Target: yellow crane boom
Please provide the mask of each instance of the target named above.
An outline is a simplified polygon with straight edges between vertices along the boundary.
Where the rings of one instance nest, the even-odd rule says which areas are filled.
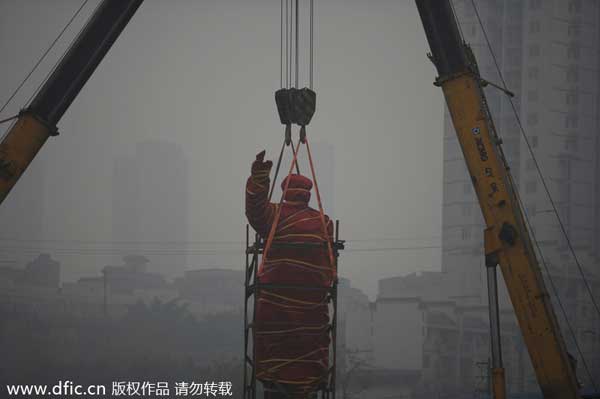
[[[16,122],[0,142],[0,205],[49,137],[57,134],[57,123],[61,118],[144,0],[103,0],[75,41],[26,109],[21,111]]]
[[[456,20],[448,0],[416,0],[417,5],[431,50],[431,59],[435,65],[439,75],[435,83],[442,89],[481,209],[486,225],[484,234],[486,265],[499,265],[527,348],[542,392],[546,399],[578,399],[578,386],[557,321],[540,269],[516,194],[515,187],[490,115],[476,61],[472,53],[460,36]],[[494,373],[494,390],[496,397],[503,396],[503,374],[501,368],[495,368]]]

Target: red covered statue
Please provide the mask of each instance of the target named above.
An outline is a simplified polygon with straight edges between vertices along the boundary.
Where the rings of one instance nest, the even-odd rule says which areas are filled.
[[[272,244],[257,274],[257,280],[262,284],[279,284],[287,287],[260,288],[256,297],[257,303],[254,334],[256,376],[266,388],[265,399],[284,398],[276,390],[284,388],[291,398],[303,399],[327,382],[330,338],[328,296],[327,291],[318,287],[331,287],[335,276],[335,270],[328,252],[327,240],[332,243],[333,227],[329,217],[324,216],[327,233],[325,235],[320,212],[308,206],[311,194],[312,181],[306,177],[298,174],[290,174],[281,184],[285,193],[282,204],[269,203],[268,197],[270,182],[269,176],[272,161],[264,161],[264,150],[256,158],[252,166],[251,175],[246,184],[246,215],[251,226],[266,240],[281,205]]]

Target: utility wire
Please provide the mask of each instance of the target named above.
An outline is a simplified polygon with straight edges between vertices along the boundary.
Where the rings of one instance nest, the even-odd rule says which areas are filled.
[[[287,76],[287,89],[292,85],[292,31],[291,10],[292,6],[290,2],[294,0],[285,0],[285,34],[286,46],[288,50],[286,54]]]
[[[530,234],[532,236],[534,244],[540,257],[541,262],[548,277],[552,290],[553,291],[558,304],[565,319],[569,333],[572,337],[577,351],[582,360],[582,363],[587,374],[595,390],[597,389],[582,351],[579,345],[574,329],[569,321],[565,307],[562,302],[559,295],[558,290],[551,275],[550,271],[538,241],[532,227],[532,224],[528,217],[522,201],[518,192],[515,190],[515,196],[523,212],[525,221]]]
[[[13,92],[0,109],[0,113],[2,113],[6,107],[12,100],[16,95],[38,67],[55,45],[72,23],[82,10],[89,0],[85,0],[81,5],[75,12],[57,36],[50,45],[45,51],[30,71],[25,77],[22,81]]]
[[[244,244],[244,241],[226,240],[215,240],[211,241],[197,240],[180,240],[168,241],[146,240],[90,240],[68,239],[27,239],[8,237],[0,237],[0,242],[23,242],[30,243],[35,242],[46,243],[61,243],[84,244],[128,244],[132,245],[149,244],[158,244],[167,245],[182,244],[186,245],[193,244]],[[343,241],[347,243],[356,242],[373,242],[408,241],[436,241],[440,236],[424,237],[400,237],[386,236],[388,237],[368,238],[352,238]]]
[[[34,246],[30,247],[10,247],[0,247],[0,250],[14,252],[50,252],[64,254],[80,254],[103,255],[120,254],[124,252],[136,252],[163,255],[193,254],[204,255],[227,254],[237,254],[244,253],[246,249],[184,249],[154,248],[123,248],[108,247],[102,248],[68,247],[38,247]],[[441,249],[440,245],[424,245],[421,246],[374,247],[354,248],[346,248],[343,253],[350,252],[385,252],[408,251],[435,249]]]
[[[552,209],[556,216],[561,230],[565,238],[569,250],[572,254],[578,269],[582,277],[595,309],[600,317],[600,309],[593,295],[590,287],[588,283],[582,267],[579,261],[558,211],[538,162],[525,132],[512,98],[508,97],[510,103],[522,136],[526,144],[528,151],[531,156],[541,180],[542,184],[550,202]],[[487,35],[482,23],[480,16],[473,0],[471,0],[478,20],[483,32],[486,42],[503,85],[504,90],[508,90],[506,82],[503,76]]]
[[[0,241],[17,242],[43,242],[66,243],[95,244],[136,244],[134,245],[143,244],[162,244],[166,245],[179,244],[242,244],[243,241],[224,240],[206,241],[188,241],[184,240],[174,241],[156,241],[158,240],[150,241],[128,240],[81,240],[59,239],[25,239],[5,237],[0,237]]]
[[[570,251],[573,255],[576,264],[582,277],[593,304],[598,314],[600,315],[600,311],[588,283],[586,278],[569,238],[551,195],[549,189],[523,127],[515,105],[512,98],[508,97],[508,99],[520,130],[522,136],[534,163],[559,224],[565,238]],[[514,192],[523,211],[524,217],[536,246],[552,287],[554,291],[559,305],[564,315],[569,331],[573,337],[576,348],[582,360],[583,366],[595,390],[597,390],[596,385],[589,370],[575,334],[567,316],[566,310],[563,305],[547,265],[545,261],[538,242],[531,228],[531,224],[517,190],[515,185]],[[486,43],[503,86],[504,90],[508,90],[507,85],[492,47],[474,0],[470,0],[485,39]]]
[[[299,5],[298,0],[295,0],[295,17],[296,21],[295,28],[295,87],[299,89]]]
[[[457,21],[457,25],[459,30],[459,34],[461,38],[461,40],[464,44],[464,35],[462,29],[462,27],[457,15],[453,0],[449,0],[450,5],[455,19]]]
[[[314,37],[314,0],[310,0],[310,50],[309,73],[310,73],[309,80],[309,87],[312,91],[313,87],[313,73],[314,65],[313,67]]]
[[[429,249],[439,249],[443,247],[436,245],[430,245],[428,246],[412,246],[398,247],[364,248],[349,248],[344,250],[344,254],[346,252],[379,252],[402,251],[422,250]]]
[[[17,118],[18,118],[19,115],[18,114],[11,117],[7,118],[6,118],[2,120],[0,120],[0,124],[2,124],[13,120]]]
[[[288,61],[289,61],[289,43],[288,34],[289,30],[288,25],[288,0],[284,0],[285,2],[285,76],[286,86],[284,87],[288,88],[289,86]],[[282,35],[282,40],[283,38],[283,33]]]
[[[39,84],[37,88],[29,98],[25,104],[29,104],[36,94],[37,95],[43,86],[48,80],[59,64],[64,59],[66,55],[71,49],[75,43],[77,39],[81,34],[90,21],[102,4],[100,1],[95,8],[89,16],[85,23],[81,26],[77,34],[73,36],[73,37],[67,49],[48,72],[46,76],[43,81]]]
[[[283,19],[283,15],[284,11],[283,2],[285,0],[280,0],[280,88],[283,88],[283,63],[284,65],[283,56],[284,58],[283,51],[283,24],[284,26]]]
[[[24,104],[29,105],[31,101],[34,97],[40,91],[42,87],[47,81],[56,68],[59,63],[63,60],[66,54],[72,47],[79,36],[95,12],[95,10],[88,18],[85,24],[81,27],[79,31],[73,38],[67,49],[63,55],[57,60],[53,66],[49,71],[44,79],[38,86],[32,94]],[[4,139],[8,133],[13,127],[16,122],[15,121],[4,131],[1,138],[0,137],[0,141]],[[70,24],[85,5],[89,0],[85,0],[85,1],[73,17],[68,24]],[[100,2],[96,7],[96,11],[102,3]],[[62,35],[65,29],[63,29]]]

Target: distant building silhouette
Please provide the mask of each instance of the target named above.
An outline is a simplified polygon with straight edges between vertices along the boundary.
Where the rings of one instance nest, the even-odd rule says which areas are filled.
[[[322,141],[311,142],[311,155],[312,155],[320,193],[325,213],[334,219],[335,211],[334,207],[335,201],[335,148],[333,144]],[[318,209],[316,198],[316,194],[313,194],[311,201],[311,207]],[[305,174],[310,177],[310,172],[307,165]]]
[[[185,272],[184,276],[175,279],[174,284],[183,300],[190,303],[192,312],[196,314],[203,313],[216,313],[223,311],[241,310],[243,303],[243,294],[244,272],[228,269],[204,269],[200,270],[190,270]]]
[[[118,266],[105,266],[102,271],[106,279],[107,284],[110,289],[111,293],[132,293],[136,290],[167,288],[167,284],[164,278],[161,274],[148,272],[147,269],[148,259],[143,256],[135,255],[128,255],[123,257],[124,265]],[[102,280],[102,277],[97,278]]]
[[[0,245],[13,248],[0,250],[0,260],[9,260],[14,261],[18,264],[24,264],[32,255],[31,247],[39,248],[39,240],[43,238],[44,174],[40,159],[36,159],[25,172],[19,182],[11,191],[0,207]],[[18,250],[17,247],[25,247],[29,250]]]
[[[5,283],[9,283],[13,285],[25,285],[58,289],[60,284],[60,263],[52,259],[50,255],[46,254],[41,254],[35,259],[29,262],[24,269],[7,266],[0,267],[0,280],[4,280]]]
[[[189,201],[188,166],[183,150],[178,144],[160,140],[147,140],[137,144],[133,156],[116,159],[114,166],[113,185],[113,214],[112,221],[113,239],[116,245],[123,249],[123,254],[134,252],[147,255],[151,262],[151,266],[169,275],[179,274],[185,269],[187,260],[185,252],[188,235],[188,205]]]
[[[37,258],[27,264],[25,270],[25,281],[29,284],[38,286],[42,286],[54,288],[58,288],[60,284],[60,262],[53,260],[49,254],[40,254]]]

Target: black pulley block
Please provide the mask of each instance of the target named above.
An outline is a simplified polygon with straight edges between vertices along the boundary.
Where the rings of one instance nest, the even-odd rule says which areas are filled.
[[[293,112],[292,105],[291,90],[283,88],[275,92],[275,99],[281,123],[284,125],[289,125],[294,122],[292,120],[293,118],[292,114]]]
[[[275,99],[281,123],[285,125],[296,124],[300,126],[304,126],[308,125],[314,114],[316,105],[316,93],[312,90],[308,88],[299,89],[293,88],[287,89],[283,88],[275,92]]]

